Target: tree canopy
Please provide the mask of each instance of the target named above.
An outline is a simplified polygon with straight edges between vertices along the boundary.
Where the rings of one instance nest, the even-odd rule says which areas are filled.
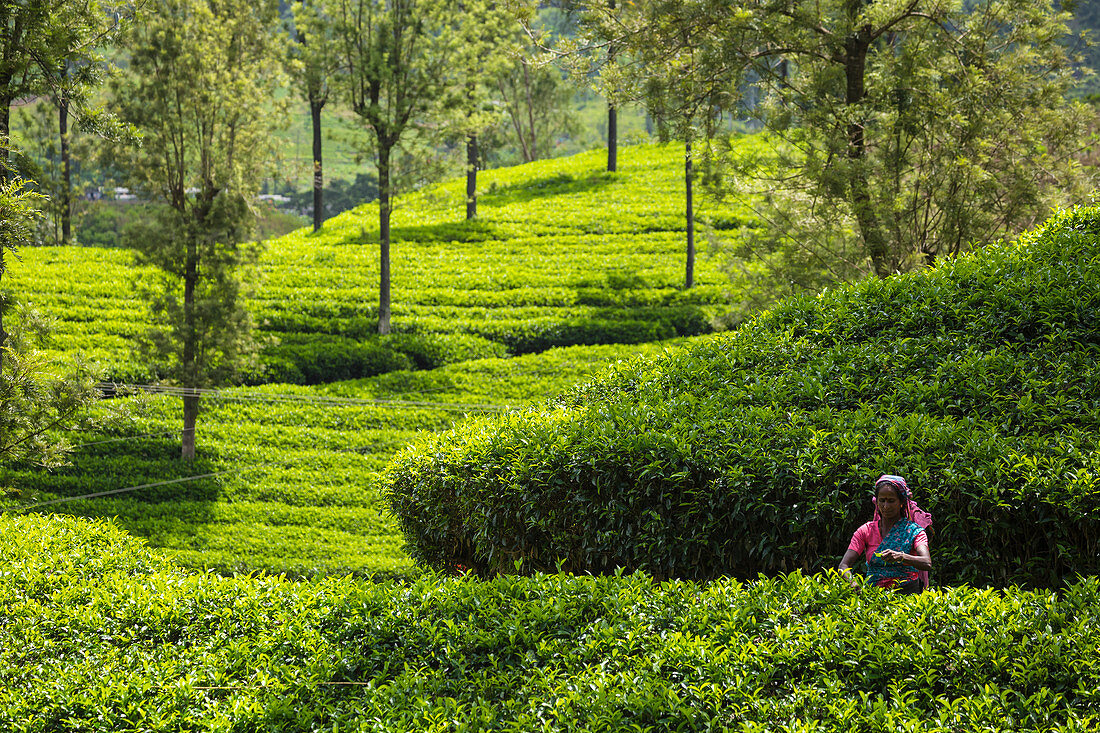
[[[628,16],[598,16],[588,25],[590,45],[614,36],[622,50],[620,68],[608,74],[610,86],[658,105],[685,125],[720,112],[762,125],[773,134],[778,158],[766,164],[733,167],[716,144],[710,180],[721,194],[766,193],[758,212],[768,224],[744,233],[745,253],[755,252],[789,266],[796,260],[808,261],[818,276],[810,285],[872,272],[881,277],[1030,227],[1054,205],[1072,202],[1088,190],[1088,179],[1076,161],[1089,111],[1065,97],[1079,69],[1065,43],[1069,15],[1055,11],[1048,0],[980,0],[962,5],[942,0],[752,0],[734,5],[708,0],[645,0]]]

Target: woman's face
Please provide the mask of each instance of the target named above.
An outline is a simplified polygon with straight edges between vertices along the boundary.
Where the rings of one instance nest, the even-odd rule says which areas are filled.
[[[883,485],[878,488],[876,492],[878,510],[883,519],[890,520],[897,519],[901,512],[901,504],[899,500],[898,493],[891,485]]]

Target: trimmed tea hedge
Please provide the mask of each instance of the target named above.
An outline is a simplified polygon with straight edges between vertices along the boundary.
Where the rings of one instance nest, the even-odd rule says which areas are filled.
[[[510,569],[519,558],[529,570],[560,566],[578,573],[640,568],[658,577],[709,578],[835,567],[855,527],[870,517],[869,491],[875,477],[884,471],[907,476],[919,502],[935,514],[934,580],[951,583],[1059,586],[1077,574],[1100,571],[1100,208],[1063,212],[1020,242],[949,262],[930,272],[865,282],[819,296],[794,299],[729,335],[706,338],[663,358],[639,360],[525,413],[467,423],[398,456],[387,477],[387,489],[414,558],[438,568],[471,567],[485,574]]]
[[[854,595],[837,578],[790,575],[744,584],[728,578],[705,586],[683,581],[656,583],[645,575],[593,577],[549,575],[488,581],[427,575],[401,584],[338,577],[302,584],[268,576],[226,578],[183,574],[107,524],[46,517],[0,518],[0,619],[0,729],[14,733],[329,731],[683,731],[1092,731],[1100,719],[1100,584],[1091,578],[1061,592],[955,589],[905,598],[878,591]]]

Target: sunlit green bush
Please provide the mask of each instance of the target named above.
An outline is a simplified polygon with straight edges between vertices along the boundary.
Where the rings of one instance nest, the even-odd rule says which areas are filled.
[[[522,414],[464,424],[398,456],[388,479],[388,490],[414,557],[438,568],[465,566],[487,573],[510,569],[517,558],[529,569],[562,567],[577,572],[609,572],[618,567],[643,569],[659,577],[707,578],[835,567],[855,526],[870,517],[869,488],[881,472],[904,474],[935,519],[933,579],[946,583],[1059,585],[1081,573],[1100,573],[1100,222],[1100,208],[1062,213],[1022,241],[949,262],[930,272],[865,282],[819,296],[793,299],[731,334],[701,340],[664,358],[637,361]]]

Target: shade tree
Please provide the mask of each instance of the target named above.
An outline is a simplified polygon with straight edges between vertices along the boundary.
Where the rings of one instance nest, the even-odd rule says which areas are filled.
[[[461,39],[456,29],[461,17],[456,0],[327,0],[332,18],[341,75],[341,89],[350,107],[372,134],[379,193],[379,258],[380,266],[378,332],[386,335],[391,329],[390,221],[393,203],[395,153],[416,128],[439,114],[440,107],[456,106],[458,93],[453,73]]]
[[[323,224],[324,177],[322,155],[322,111],[330,99],[332,79],[339,70],[332,27],[332,18],[327,15],[322,3],[302,0],[293,7],[291,32],[290,59],[291,76],[299,93],[309,105],[312,136],[312,205],[313,231],[319,231]]]
[[[1088,177],[1076,160],[1084,146],[1087,109],[1065,98],[1079,68],[1065,45],[1067,14],[1055,11],[1048,0],[977,0],[963,5],[937,0],[750,0],[735,6],[708,0],[648,0],[625,17],[596,16],[584,44],[595,45],[614,35],[627,60],[608,82],[640,91],[660,75],[667,60],[692,55],[696,78],[727,112],[738,112],[738,94],[750,88],[761,98],[751,113],[773,137],[775,160],[738,162],[716,145],[714,191],[753,204],[766,225],[741,232],[735,255],[762,254],[784,276],[797,270],[811,287],[866,274],[881,276],[929,263],[1030,227],[1055,205],[1081,200],[1090,189]],[[693,100],[684,98],[679,111],[687,113]]]
[[[278,3],[273,0],[152,0],[143,6],[144,14],[124,38],[130,57],[128,72],[113,82],[113,97],[118,116],[142,131],[141,147],[118,146],[112,153],[131,187],[152,203],[147,216],[129,232],[128,241],[143,263],[154,266],[156,274],[140,286],[151,310],[154,325],[138,346],[161,376],[188,390],[183,399],[182,455],[186,460],[195,457],[195,430],[201,389],[230,381],[256,352],[250,317],[244,306],[242,269],[254,259],[257,249],[249,240],[256,213],[253,205],[271,155],[272,130],[280,121],[282,108],[276,100],[284,82],[277,32]]]

